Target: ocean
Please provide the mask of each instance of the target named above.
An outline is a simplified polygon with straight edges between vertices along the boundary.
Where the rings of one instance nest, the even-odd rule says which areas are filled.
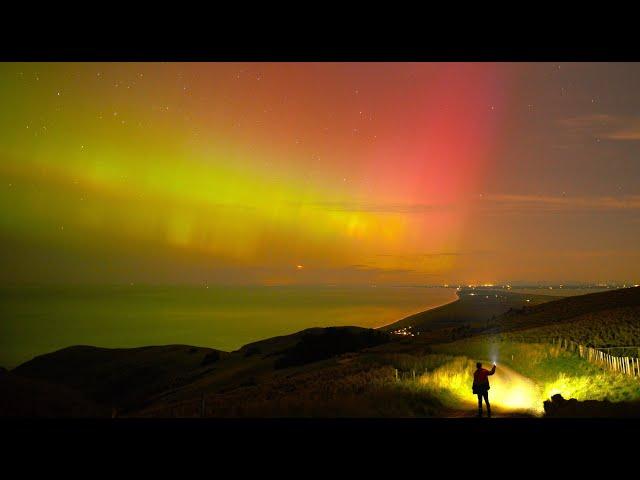
[[[104,347],[133,347],[153,345],[186,344],[231,351],[247,343],[275,336],[289,334],[311,327],[346,325],[377,327],[393,322],[411,314],[454,301],[456,297],[455,288],[415,287],[272,286],[238,287],[83,286],[79,287],[0,287],[0,367],[12,368],[38,355],[73,345],[90,345]]]

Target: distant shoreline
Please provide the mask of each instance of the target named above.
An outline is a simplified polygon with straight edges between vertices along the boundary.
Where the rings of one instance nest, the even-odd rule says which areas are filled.
[[[459,295],[456,294],[457,298],[451,301],[442,303],[437,305],[435,305],[429,308],[420,310],[413,313],[410,313],[400,318],[386,324],[375,327],[376,330],[384,328],[399,322],[403,320],[412,316],[427,312],[444,306],[452,304],[459,301],[460,299]],[[444,286],[440,288],[445,288]]]

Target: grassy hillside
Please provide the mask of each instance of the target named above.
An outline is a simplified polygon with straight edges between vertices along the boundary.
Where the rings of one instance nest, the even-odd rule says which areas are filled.
[[[606,312],[626,308],[637,309],[640,305],[640,287],[628,288],[563,298],[562,299],[531,306],[524,306],[518,309],[514,309],[503,314],[492,323],[494,327],[506,330],[528,329],[541,326],[557,325],[564,322],[569,322],[588,315],[593,319],[602,319],[611,315]]]
[[[640,349],[640,306],[616,308],[585,314],[554,324],[538,327],[522,329],[507,333],[508,337],[515,339],[541,340],[561,337],[569,339],[584,345],[604,348],[638,346],[639,350],[627,349],[616,354],[613,348],[611,354],[631,355],[636,356]]]
[[[377,346],[389,342],[389,334],[377,330],[354,327],[310,328],[291,335],[276,337],[246,345],[231,353],[211,349],[177,345],[128,349],[111,349],[82,346],[71,347],[38,357],[17,367],[9,374],[19,382],[24,382],[53,384],[103,407],[117,407],[121,415],[153,405],[165,405],[172,402],[200,399],[203,393],[221,395],[232,393],[230,398],[249,387],[267,384],[265,396],[273,397],[272,387],[276,389],[292,375],[308,374],[314,377],[314,371],[321,370],[335,361],[337,356]],[[359,383],[346,371],[346,384]],[[325,389],[327,384],[326,379],[319,384]],[[230,404],[238,406],[240,401],[235,399]]]
[[[132,414],[136,416],[155,417],[199,417],[203,398],[205,403],[205,416],[210,417],[394,417],[437,416],[444,406],[437,396],[413,388],[411,382],[400,382],[395,380],[394,368],[401,365],[437,365],[445,356],[414,357],[406,355],[387,354],[383,351],[369,350],[364,352],[343,354],[305,366],[275,371],[252,384],[218,390],[207,389],[195,398],[191,395],[156,402],[143,410]]]
[[[608,371],[583,359],[576,355],[544,343],[531,343],[510,341],[498,336],[484,336],[438,345],[432,347],[434,351],[452,355],[462,355],[478,359],[496,359],[499,365],[505,364],[533,380],[542,388],[543,398],[547,399],[559,392],[566,398],[575,398],[579,400],[609,400],[614,402],[640,399],[640,382],[634,377]]]
[[[48,382],[26,378],[5,371],[0,373],[0,417],[106,417],[111,415],[111,409],[99,405],[89,399],[81,393],[60,385]]]
[[[168,389],[150,400],[154,403],[172,403],[197,398],[209,393],[224,394],[235,390],[269,383],[275,379],[297,373],[324,367],[332,362],[337,355],[358,351],[388,342],[391,338],[388,334],[370,329],[355,327],[329,327],[307,329],[291,335],[277,337],[249,344],[231,353],[211,368],[205,369],[191,382],[177,388]]]
[[[17,377],[56,384],[81,393],[95,403],[109,407],[128,408],[138,404],[158,392],[181,385],[192,380],[202,367],[227,354],[212,349],[178,345],[170,345],[125,349],[111,349],[86,346],[76,346],[39,356],[15,368],[11,373]]]

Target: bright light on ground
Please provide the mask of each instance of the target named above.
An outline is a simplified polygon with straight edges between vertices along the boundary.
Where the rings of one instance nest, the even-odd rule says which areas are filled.
[[[500,414],[523,412],[540,415],[543,411],[543,397],[541,389],[532,381],[509,368],[502,366],[498,366],[494,375],[490,377],[490,384],[489,399],[495,413]],[[462,357],[458,357],[452,361],[433,371],[421,377],[420,382],[426,387],[437,392],[446,393],[455,407],[473,410],[477,403],[477,397],[473,394],[471,389],[476,362]]]

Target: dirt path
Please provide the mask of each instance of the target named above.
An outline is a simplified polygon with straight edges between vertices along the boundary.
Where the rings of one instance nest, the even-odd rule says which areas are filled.
[[[514,370],[504,365],[498,365],[495,374],[489,377],[491,386],[489,394],[493,417],[522,417],[538,416],[543,413],[543,401],[540,389],[533,381]],[[477,415],[477,397],[471,393],[470,388],[468,397],[458,399],[461,404],[450,410],[446,416],[455,417],[471,417]],[[492,365],[489,361],[481,360],[485,366]]]

